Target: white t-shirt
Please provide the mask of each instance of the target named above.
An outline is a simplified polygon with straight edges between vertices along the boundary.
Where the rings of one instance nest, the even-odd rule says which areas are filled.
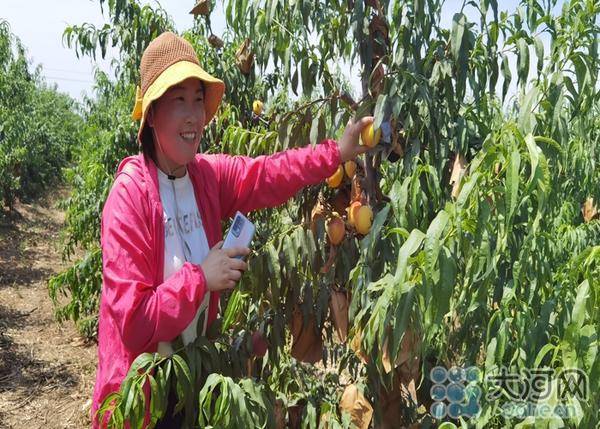
[[[191,181],[187,170],[184,177],[171,179],[158,168],[158,176],[160,197],[163,207],[163,220],[165,236],[164,259],[164,273],[163,282],[179,270],[186,260],[194,264],[201,264],[210,251]],[[201,331],[203,336],[206,331],[208,313],[209,293],[207,292],[193,320],[181,334],[184,345],[194,341],[198,334],[198,322],[200,315],[204,312]],[[169,355],[173,353],[173,348],[169,342],[161,342],[158,346],[158,352],[162,355]]]

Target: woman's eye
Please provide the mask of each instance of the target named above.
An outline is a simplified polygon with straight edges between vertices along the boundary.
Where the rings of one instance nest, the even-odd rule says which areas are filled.
[[[196,99],[196,102],[203,102],[204,98],[203,100],[203,97],[200,97]]]

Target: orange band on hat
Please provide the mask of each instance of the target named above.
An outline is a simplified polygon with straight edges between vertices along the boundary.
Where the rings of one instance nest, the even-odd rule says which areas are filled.
[[[140,120],[142,117],[142,109],[143,99],[141,91],[141,89],[138,85],[136,88],[135,104],[134,107],[132,114],[132,119],[135,120]]]

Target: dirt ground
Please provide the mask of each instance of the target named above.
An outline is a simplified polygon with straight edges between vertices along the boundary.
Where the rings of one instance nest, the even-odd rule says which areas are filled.
[[[15,213],[0,215],[0,428],[77,428],[90,427],[89,413],[97,360],[96,344],[87,344],[79,337],[73,324],[66,322],[61,326],[54,319],[53,306],[47,292],[47,278],[68,266],[61,259],[59,236],[64,220],[64,214],[57,206],[58,201],[68,193],[66,189],[54,189],[46,196],[31,204],[17,203]]]

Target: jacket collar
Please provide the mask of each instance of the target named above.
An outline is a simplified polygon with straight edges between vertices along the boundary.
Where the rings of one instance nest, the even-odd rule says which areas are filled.
[[[159,219],[162,219],[162,205],[160,197],[157,167],[155,163],[141,154],[128,157],[121,161],[117,170],[117,174],[124,173],[131,177],[136,184],[147,193],[151,207],[156,208],[159,212]],[[204,178],[201,170],[198,165],[198,159],[202,155],[197,155],[195,159],[187,165],[195,196],[202,220],[207,219],[209,211],[207,199],[202,197]],[[204,221],[206,235],[211,248],[220,238],[218,232],[210,228],[211,222]]]
[[[123,173],[128,175],[139,187],[147,192],[153,207],[156,203],[160,204],[160,198],[159,189],[157,168],[153,161],[146,158],[141,152],[140,154],[127,157],[120,162],[117,171],[117,175]]]

